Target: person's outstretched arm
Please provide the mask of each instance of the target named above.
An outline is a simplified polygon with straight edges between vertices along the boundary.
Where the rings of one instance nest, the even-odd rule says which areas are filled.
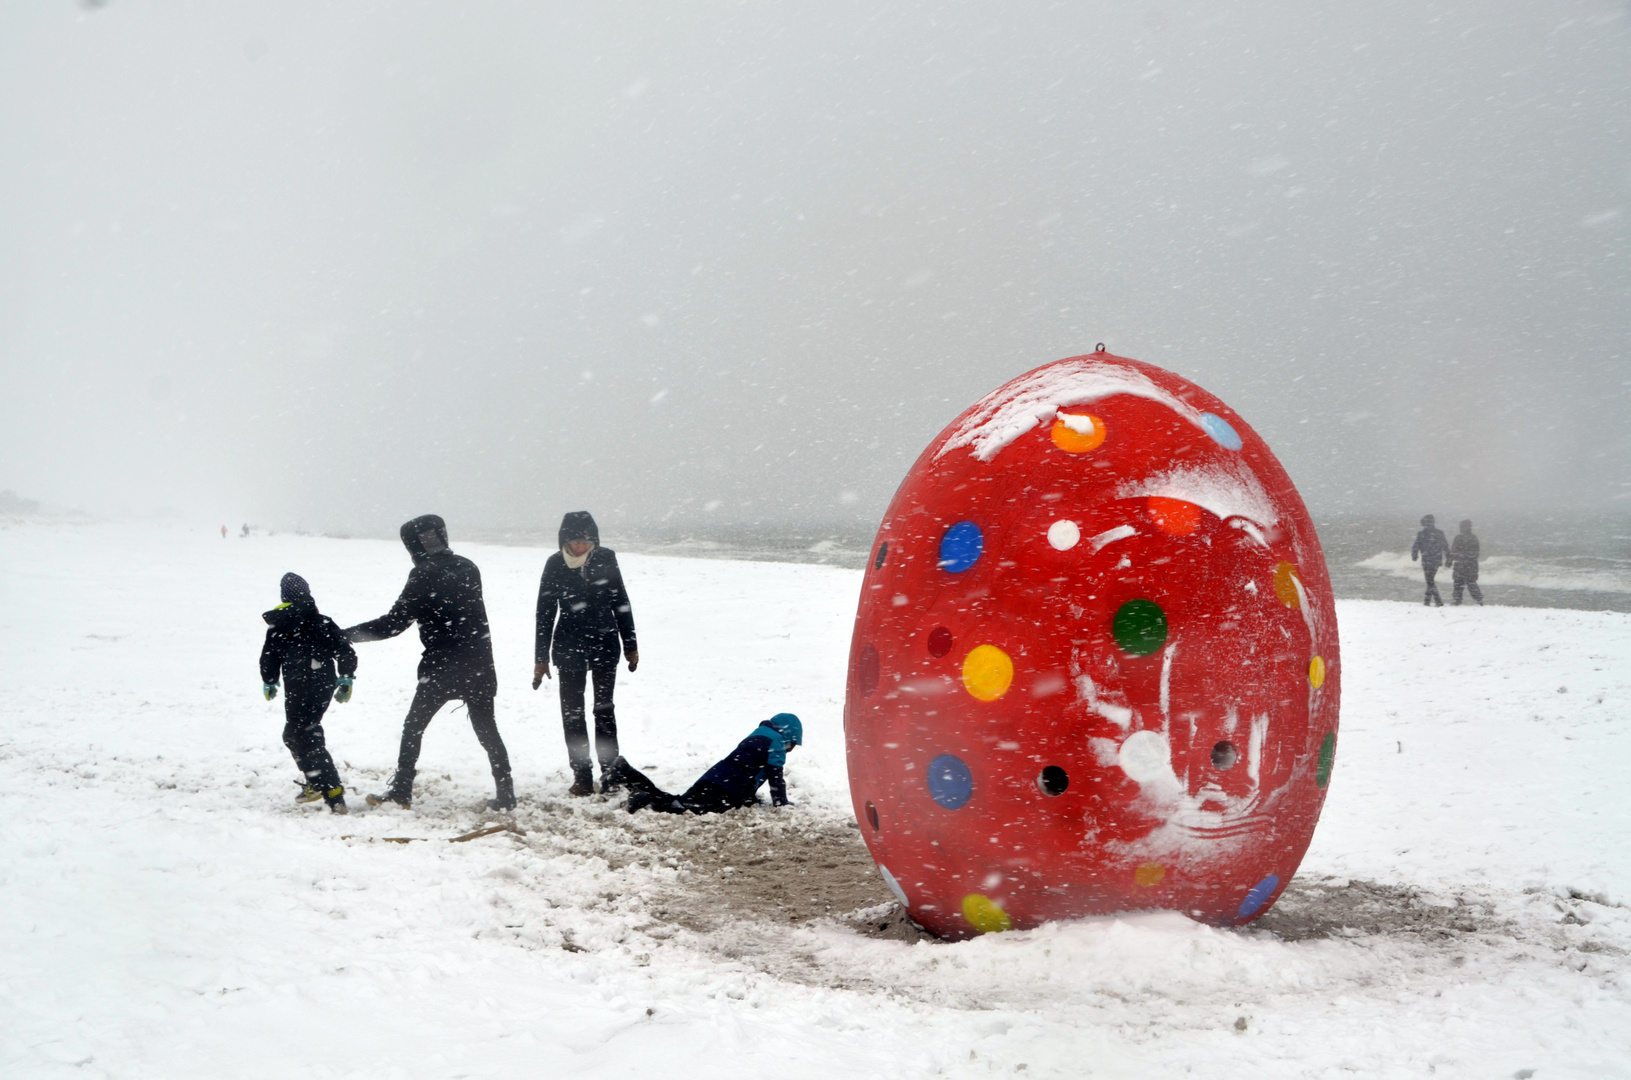
[[[411,572],[404,589],[389,611],[379,618],[353,626],[345,630],[344,634],[348,641],[355,643],[382,640],[400,635],[414,623],[419,590],[416,574]]]
[[[772,804],[779,807],[792,805],[787,796],[783,766],[769,765],[766,770],[766,780],[772,796]]]

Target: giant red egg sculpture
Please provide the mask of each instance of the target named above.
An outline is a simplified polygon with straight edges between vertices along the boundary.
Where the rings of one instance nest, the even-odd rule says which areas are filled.
[[[963,413],[930,444],[905,478],[882,523],[866,570],[851,649],[844,723],[851,788],[860,829],[883,875],[913,919],[943,937],[1033,926],[1046,920],[1142,909],[1173,909],[1214,924],[1241,924],[1265,912],[1290,880],[1312,837],[1334,760],[1341,669],[1331,587],[1313,524],[1283,467],[1253,430],[1218,398],[1161,368],[1101,352],[1048,364],[1009,382]]]

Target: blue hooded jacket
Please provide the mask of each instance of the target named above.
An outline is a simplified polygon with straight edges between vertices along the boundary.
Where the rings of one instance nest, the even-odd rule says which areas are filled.
[[[697,785],[711,784],[723,789],[740,805],[752,802],[760,786],[768,781],[774,805],[788,805],[783,772],[787,750],[802,743],[802,723],[795,714],[779,713],[762,723],[725,758],[717,763],[698,779]]]

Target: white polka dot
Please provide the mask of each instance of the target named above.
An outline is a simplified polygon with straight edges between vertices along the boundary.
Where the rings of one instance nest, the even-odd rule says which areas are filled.
[[[1075,522],[1067,519],[1061,519],[1054,522],[1048,529],[1047,536],[1050,545],[1056,549],[1062,551],[1071,549],[1078,543],[1081,537],[1080,529]]]

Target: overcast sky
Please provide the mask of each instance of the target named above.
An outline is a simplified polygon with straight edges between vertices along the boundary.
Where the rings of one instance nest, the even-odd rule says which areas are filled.
[[[876,521],[914,456],[958,412],[1010,376],[1096,345],[1173,369],[1219,395],[1266,436],[1316,512],[1438,509],[1442,516],[1516,508],[1631,509],[1631,14],[1625,0],[1480,0],[1476,2],[958,3],[275,3],[14,2],[0,6],[0,488],[93,513],[166,507],[233,522],[374,532],[428,510],[470,527],[541,525],[586,506],[614,531]]]

